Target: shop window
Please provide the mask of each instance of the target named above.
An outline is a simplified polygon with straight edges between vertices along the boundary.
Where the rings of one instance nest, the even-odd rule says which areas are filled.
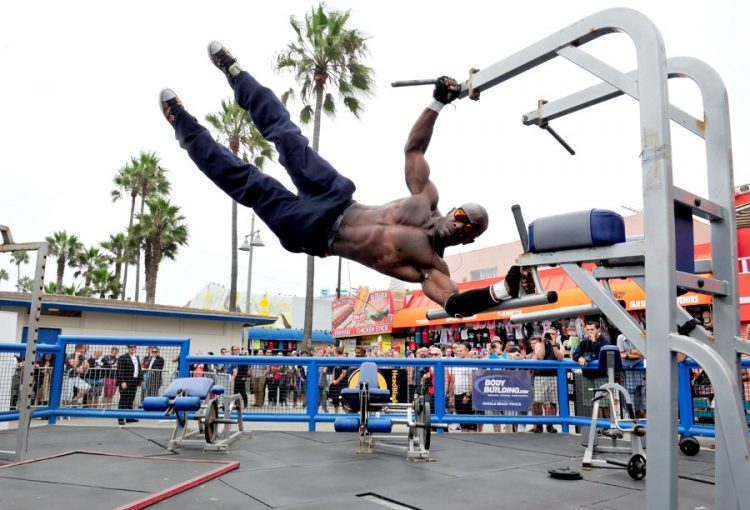
[[[479,280],[484,279],[493,278],[498,276],[498,270],[496,265],[494,267],[478,269],[479,270],[472,270],[470,273],[470,280]]]

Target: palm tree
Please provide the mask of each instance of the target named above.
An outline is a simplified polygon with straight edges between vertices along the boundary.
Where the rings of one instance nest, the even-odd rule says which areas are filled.
[[[313,119],[313,149],[318,152],[321,116],[323,112],[333,118],[337,112],[334,92],[338,94],[346,108],[358,118],[362,108],[361,98],[370,97],[373,86],[373,71],[361,61],[368,53],[366,38],[359,30],[346,27],[351,11],[325,10],[325,4],[321,3],[305,15],[304,21],[292,16],[290,22],[296,34],[296,40],[292,42],[277,56],[276,71],[289,71],[293,73],[297,84],[301,86],[299,94],[303,107],[300,113],[300,121],[306,125]],[[308,255],[307,264],[305,315],[303,334],[306,348],[311,348],[312,317],[314,285],[314,258]],[[295,91],[291,88],[280,97],[284,104],[294,97]],[[339,279],[340,283],[341,262],[339,258]],[[314,107],[310,103],[310,98],[314,99]]]
[[[21,283],[20,268],[21,264],[25,264],[29,262],[29,255],[27,251],[23,250],[20,250],[12,252],[11,257],[12,262],[17,266],[17,282],[16,287],[19,292],[21,292]]]
[[[136,243],[143,247],[146,284],[146,303],[154,303],[159,265],[164,257],[174,260],[179,246],[187,244],[188,234],[188,228],[185,222],[185,217],[179,214],[180,208],[171,204],[165,199],[159,196],[147,199],[148,212],[138,216],[138,223],[134,224],[129,233]]]
[[[90,247],[81,251],[78,255],[76,262],[79,268],[74,275],[76,277],[82,276],[84,279],[84,288],[90,290],[93,272],[102,267],[106,268],[108,261],[108,257],[104,254],[96,247]]]
[[[4,268],[0,268],[0,282],[5,281],[9,281],[9,274]]]
[[[234,100],[222,100],[220,111],[214,114],[208,114],[205,118],[217,133],[217,140],[225,140],[230,150],[237,156],[243,150],[243,159],[248,162],[248,152],[252,160],[253,164],[261,170],[266,162],[273,157],[274,151],[270,143],[263,138],[245,111]],[[231,218],[231,267],[229,305],[230,311],[236,311],[238,261],[237,256],[238,245],[237,226],[237,202],[232,199]]]
[[[144,213],[145,202],[149,197],[169,193],[170,189],[170,184],[166,177],[165,170],[159,166],[160,159],[152,152],[145,153],[141,152],[138,158],[132,157],[130,162],[118,172],[114,179],[116,189],[111,192],[112,201],[116,201],[123,197],[123,193],[128,193],[131,198],[131,207],[129,220],[128,231],[132,228],[135,215],[135,205],[137,197],[141,197],[140,214]],[[137,302],[139,297],[140,275],[140,246],[131,244],[137,248],[136,259],[136,282],[134,298]],[[127,281],[128,263],[126,263],[122,290],[124,300]]]
[[[28,276],[25,276],[18,279],[17,287],[19,292],[31,292],[33,288],[34,284],[34,279]]]
[[[110,298],[115,298],[119,295],[121,283],[118,276],[110,271],[108,267],[102,265],[101,267],[94,269],[91,274],[92,293],[98,293],[100,298],[104,299],[108,294]]]
[[[123,264],[130,264],[134,259],[133,254],[129,247],[126,233],[121,232],[116,234],[110,234],[109,239],[100,243],[101,247],[109,252],[109,262],[114,264],[115,269],[114,274],[119,282],[122,272],[122,268]],[[120,286],[124,286],[124,281]]]
[[[70,235],[64,230],[55,232],[52,236],[45,237],[49,247],[49,254],[57,258],[57,268],[56,293],[61,293],[63,288],[63,278],[66,264],[74,268],[78,254],[84,248],[76,235]]]

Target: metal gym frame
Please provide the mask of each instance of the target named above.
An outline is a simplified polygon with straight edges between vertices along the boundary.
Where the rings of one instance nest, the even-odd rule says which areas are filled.
[[[33,391],[33,379],[34,361],[36,357],[41,310],[42,306],[41,302],[42,298],[46,260],[48,252],[48,242],[26,243],[14,243],[9,227],[0,224],[0,252],[36,251],[35,277],[31,294],[30,311],[27,325],[28,329],[25,353],[25,363],[23,369],[18,403],[19,417],[17,428],[16,446],[14,451],[0,450],[0,459],[17,461],[25,460],[28,447],[28,441],[30,422],[32,417],[31,398]]]
[[[550,103],[540,102],[537,110],[523,116],[523,124],[545,127],[550,120],[625,94],[639,101],[640,111],[644,237],[611,246],[521,255],[518,264],[529,267],[560,265],[601,311],[648,357],[647,392],[648,396],[649,472],[647,479],[647,508],[654,510],[676,509],[678,505],[677,432],[677,352],[693,358],[707,373],[715,388],[716,424],[716,506],[720,509],[750,509],[750,440],[741,400],[740,354],[750,354],[750,345],[740,338],[737,272],[737,247],[731,141],[727,93],[720,76],[705,63],[691,58],[666,59],[663,41],[657,27],[641,13],[630,9],[618,8],[598,12],[482,70],[476,71],[461,86],[460,97],[479,98],[479,93],[559,56],[600,78],[603,83]],[[673,186],[670,128],[670,118],[706,141],[708,198],[701,197]],[[583,44],[617,31],[628,35],[636,45],[637,70],[625,74],[580,49]],[[712,295],[714,306],[713,336],[698,325],[680,335],[676,330],[692,318],[677,303],[677,288]],[[608,278],[631,278],[645,290],[647,330],[642,329],[609,292]],[[696,119],[668,103],[668,77],[688,77],[697,84],[703,96],[704,119]],[[676,230],[691,224],[695,215],[710,221],[712,252],[709,260],[695,262],[691,235],[676,237]],[[598,263],[592,272],[585,271],[580,264],[591,261]],[[710,271],[711,277],[697,276]]]

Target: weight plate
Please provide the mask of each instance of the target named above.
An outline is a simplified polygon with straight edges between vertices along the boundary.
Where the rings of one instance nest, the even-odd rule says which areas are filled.
[[[583,478],[580,472],[572,469],[568,467],[561,468],[548,470],[548,472],[552,478],[566,480],[579,480]]]
[[[680,439],[678,444],[680,449],[685,455],[689,456],[693,456],[697,455],[700,450],[700,444],[696,438],[692,436],[685,436]]]
[[[627,467],[627,471],[631,478],[635,480],[640,480],[646,476],[646,460],[644,456],[640,454],[634,454],[630,459]]]
[[[431,408],[429,402],[424,402],[423,407],[423,417],[421,421],[424,425],[423,432],[423,441],[424,449],[428,451],[430,447],[431,441],[431,435],[432,431],[431,426]]]
[[[214,398],[207,403],[205,414],[203,419],[204,421],[204,433],[206,442],[210,444],[214,442],[217,435],[218,423],[215,422],[218,418],[218,403]]]

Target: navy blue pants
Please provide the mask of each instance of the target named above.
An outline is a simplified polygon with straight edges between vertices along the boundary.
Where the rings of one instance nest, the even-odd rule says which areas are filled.
[[[221,189],[238,203],[253,208],[255,212],[269,227],[288,251],[320,256],[327,255],[329,231],[339,215],[351,204],[355,185],[348,179],[342,176],[310,147],[307,139],[290,119],[289,113],[272,91],[261,85],[245,71],[235,78],[234,87],[236,102],[247,111],[262,135],[276,146],[280,163],[287,171],[299,193],[295,194],[288,190],[277,180],[236,156],[227,148],[214,140],[210,133],[186,112],[178,114],[175,124],[176,137],[199,169]]]

